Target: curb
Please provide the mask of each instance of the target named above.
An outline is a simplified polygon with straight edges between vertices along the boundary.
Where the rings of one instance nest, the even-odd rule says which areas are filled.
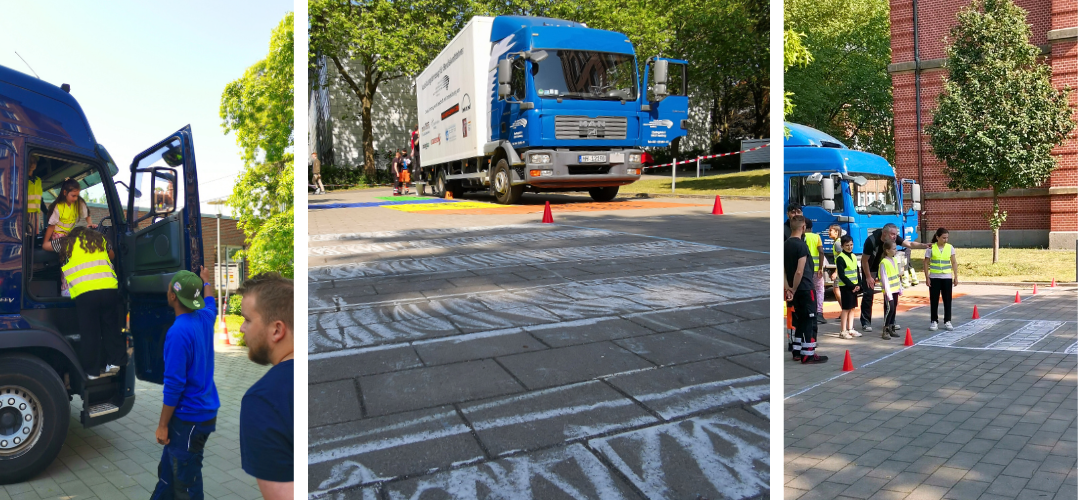
[[[714,199],[714,195],[671,194],[664,194],[662,195],[646,193],[625,193],[625,196],[639,198],[684,198],[707,199]],[[721,198],[725,200],[763,201],[769,201],[771,197],[755,196],[746,196],[730,195]]]

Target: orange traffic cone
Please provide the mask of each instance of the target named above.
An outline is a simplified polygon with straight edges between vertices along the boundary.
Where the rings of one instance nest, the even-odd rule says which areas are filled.
[[[554,222],[549,201],[546,201],[545,208],[543,216],[542,223],[552,223]]]
[[[1016,291],[1015,299],[1014,303],[1021,303],[1021,300],[1019,292]]]
[[[1035,282],[1033,285],[1032,295],[1033,294],[1037,294],[1037,286]]]
[[[846,350],[845,355],[842,371],[845,372],[854,371],[854,369],[850,355],[849,350]]]
[[[910,328],[906,328],[906,336],[904,345],[907,346],[913,346],[914,344],[913,340],[911,335]]]
[[[712,215],[723,215],[723,210],[722,208],[720,196],[716,194],[715,202],[712,213]]]
[[[974,307],[973,314],[971,319],[978,319],[980,318],[976,304]]]
[[[449,200],[454,199],[451,191],[447,189],[445,193],[444,199],[445,199]]]
[[[227,323],[222,317],[222,323],[224,334],[224,345],[228,345],[229,346],[231,345],[230,340],[230,336],[227,329]]]
[[[1050,287],[1056,287],[1056,282],[1055,278],[1053,278],[1051,283]]]

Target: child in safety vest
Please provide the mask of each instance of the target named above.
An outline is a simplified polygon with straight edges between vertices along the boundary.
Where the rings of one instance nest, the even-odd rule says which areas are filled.
[[[955,249],[948,243],[949,233],[946,229],[941,227],[935,233],[932,240],[932,244],[926,251],[923,263],[923,268],[930,291],[931,319],[929,330],[935,332],[938,328],[938,310],[939,300],[942,295],[944,306],[944,328],[952,331],[954,327],[951,323],[951,309],[952,287],[958,286],[958,268]]]
[[[832,254],[831,263],[837,266],[839,255],[843,252],[842,247],[841,238],[845,233],[838,224],[831,224],[828,229],[828,234],[832,241]],[[831,276],[833,283],[833,292],[836,299],[840,304],[842,303],[840,295],[841,291],[841,283],[836,272],[835,274]],[[842,331],[846,331],[843,324]]]
[[[842,310],[840,314],[840,338],[849,339],[863,335],[854,329],[854,310],[857,306],[856,294],[860,291],[859,275],[856,260],[852,254],[853,240],[851,236],[845,234],[837,243],[833,243],[834,247],[842,249],[836,258],[836,263],[838,271],[836,277],[836,289],[841,288],[839,296],[840,305]]]
[[[50,241],[64,237],[70,234],[80,218],[85,218],[88,227],[93,228],[97,227],[91,220],[86,203],[80,196],[81,188],[78,181],[68,178],[61,185],[60,193],[48,209],[48,225],[43,244],[47,245]],[[66,297],[70,296],[67,279],[62,277],[61,282],[61,295]]]
[[[902,291],[901,276],[902,272],[894,260],[896,253],[896,244],[892,242],[883,242],[884,258],[880,261],[879,274],[879,281],[882,287],[885,319],[885,326],[881,335],[884,340],[897,337],[895,322],[897,300]]]
[[[41,179],[34,174],[41,158],[37,156],[33,156],[29,162],[28,169],[27,211],[29,215],[35,237],[39,230],[39,215],[41,211],[42,191]]]

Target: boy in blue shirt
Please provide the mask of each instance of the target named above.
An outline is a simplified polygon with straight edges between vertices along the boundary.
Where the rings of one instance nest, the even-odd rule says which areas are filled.
[[[209,271],[203,266],[199,277],[189,271],[179,271],[171,281],[167,293],[168,302],[177,317],[165,336],[164,361],[163,406],[156,434],[157,442],[165,446],[159,466],[159,480],[152,495],[152,500],[203,499],[202,464],[204,446],[209,435],[215,430],[216,416],[220,404],[213,378],[214,359],[213,328],[216,317],[216,308],[212,288],[209,283]]]
[[[259,489],[266,500],[293,499],[293,456],[294,388],[293,281],[282,277],[276,273],[266,273],[248,279],[238,292],[242,297],[241,310],[244,320],[241,330],[248,345],[249,359],[259,365],[274,365],[243,397],[240,416],[240,444],[243,470],[257,479]]]

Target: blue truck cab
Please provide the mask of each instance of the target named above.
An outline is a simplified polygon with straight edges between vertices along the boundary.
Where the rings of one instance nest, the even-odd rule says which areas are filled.
[[[821,236],[829,260],[833,243],[827,228],[836,223],[852,237],[854,246],[853,253],[860,259],[864,242],[871,233],[889,223],[895,223],[903,237],[911,241],[916,241],[920,203],[920,187],[914,181],[906,179],[898,180],[893,168],[884,158],[874,154],[850,149],[838,140],[818,130],[802,125],[786,123],[789,134],[784,139],[784,211],[792,202],[801,205],[804,216],[813,222],[813,231]],[[910,185],[910,204],[905,206],[905,185]],[[901,252],[895,257],[901,267],[905,265],[905,256]],[[828,268],[835,268],[834,262],[828,262]]]
[[[493,69],[487,90],[489,115],[476,118],[489,121],[489,138],[474,159],[448,165],[422,165],[439,196],[448,191],[488,191],[501,203],[516,203],[523,192],[587,191],[597,201],[613,200],[621,186],[633,183],[640,178],[642,147],[663,147],[688,132],[687,61],[652,57],[643,62],[643,81],[633,43],[622,33],[590,28],[579,22],[539,17],[500,16],[493,19],[489,37],[489,65]],[[488,60],[478,66],[485,77]]]
[[[195,160],[190,125],[179,130],[135,157],[128,172],[121,174],[106,149],[97,142],[86,117],[65,83],[61,88],[0,65],[0,484],[24,480],[45,469],[55,458],[65,440],[73,396],[80,396],[80,423],[87,428],[128,415],[134,404],[136,379],[162,384],[164,336],[175,317],[167,303],[166,288],[174,272],[202,265],[202,238]],[[61,266],[56,253],[42,250],[46,209],[58,195],[61,183],[68,178],[79,181],[82,199],[92,200],[91,216],[115,252],[113,263],[127,320],[120,318],[119,324],[127,326],[128,363],[117,374],[89,380],[79,362],[80,327],[74,301],[60,292]],[[31,169],[42,185],[41,213],[32,214],[27,192]]]

